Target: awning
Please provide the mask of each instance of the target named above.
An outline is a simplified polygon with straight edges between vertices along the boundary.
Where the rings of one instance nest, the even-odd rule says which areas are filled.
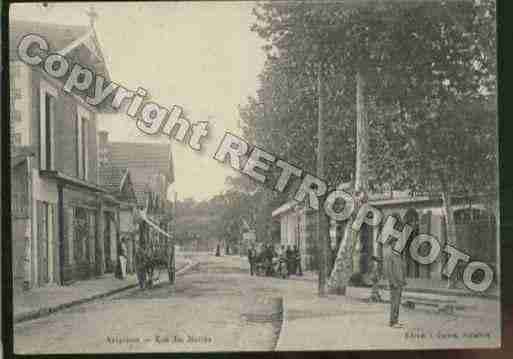
[[[170,234],[166,232],[162,229],[156,224],[149,219],[144,211],[139,211],[139,215],[140,215],[142,220],[143,220],[160,234],[161,234],[168,238],[173,239],[173,238]]]
[[[287,202],[276,209],[272,212],[271,217],[276,217],[294,209],[295,206],[299,204],[299,202],[298,202],[294,200]]]
[[[108,193],[105,189],[93,183],[79,179],[75,177],[68,175],[58,171],[52,170],[40,170],[39,172],[42,177],[51,178],[56,180],[64,184],[67,184],[79,187],[88,189],[95,192]]]

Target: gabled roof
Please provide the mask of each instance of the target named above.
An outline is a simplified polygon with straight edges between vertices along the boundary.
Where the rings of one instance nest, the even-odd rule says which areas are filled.
[[[130,173],[127,168],[121,168],[114,165],[110,163],[105,163],[101,165],[100,164],[99,169],[100,185],[104,188],[111,194],[120,199],[128,199],[126,200],[136,199],[135,193],[130,193],[130,189],[133,190],[133,186],[131,182],[131,178]],[[130,186],[128,189],[129,193],[125,191],[126,186]]]
[[[146,194],[154,182],[155,175],[163,174],[168,184],[174,183],[174,169],[171,151],[171,144],[152,143],[114,142],[110,142],[106,145],[109,162],[113,165],[120,168],[125,168],[129,171],[136,196],[138,204],[144,205],[146,198]]]
[[[119,192],[121,188],[121,182],[123,178],[124,174],[128,170],[114,166],[110,164],[102,164],[99,168],[100,183],[105,189],[111,193]]]
[[[85,66],[94,66],[96,71],[100,73],[110,80],[110,76],[108,72],[97,36],[94,28],[87,26],[67,25],[29,21],[21,21],[15,20],[10,23],[9,30],[9,50],[10,60],[14,60],[18,58],[17,49],[19,43],[24,36],[31,33],[39,35],[46,39],[49,45],[51,52],[57,52],[75,59],[79,60],[77,51],[81,46],[85,46],[90,52],[95,54],[98,58],[95,63],[86,62],[81,59],[78,62]]]
[[[85,35],[92,30],[87,26],[74,26],[28,21],[16,21],[11,22],[9,26],[9,43],[11,59],[17,58],[17,48],[20,41],[24,36],[30,33],[40,35],[48,41],[51,50],[56,52],[68,46],[75,40]]]

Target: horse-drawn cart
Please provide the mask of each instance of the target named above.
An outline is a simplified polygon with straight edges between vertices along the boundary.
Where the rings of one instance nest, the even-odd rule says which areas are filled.
[[[175,283],[175,259],[174,240],[172,236],[163,230],[149,219],[144,212],[140,212],[140,241],[139,245],[142,251],[141,258],[138,265],[144,269],[147,286],[152,287],[154,282],[159,281],[161,272],[164,268],[167,273],[170,285]]]

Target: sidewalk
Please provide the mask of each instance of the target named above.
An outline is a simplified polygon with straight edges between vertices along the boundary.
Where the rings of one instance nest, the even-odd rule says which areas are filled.
[[[479,298],[497,300],[500,296],[497,286],[492,287],[485,293],[481,294],[473,292],[463,287],[461,282],[457,288],[447,288],[447,282],[438,280],[421,278],[407,278],[407,285],[404,289],[404,293],[419,294],[424,295],[427,297],[435,297],[439,296],[441,298],[452,297],[475,298]],[[354,293],[358,293],[356,298],[362,298],[360,293],[367,292],[366,298],[368,298],[370,294],[370,287],[352,287],[348,287],[348,294],[350,297]],[[311,281],[315,282],[318,280],[318,276],[316,272],[309,271],[304,273],[303,277],[297,277],[297,280]],[[388,292],[388,284],[386,280],[382,279],[379,283],[379,287],[381,291]]]
[[[308,292],[303,288],[310,282],[314,288],[317,275],[307,272],[304,277],[291,277],[290,282],[298,281],[283,298],[283,324],[275,350],[280,351],[315,350],[360,350],[381,349],[385,350],[404,349],[482,347],[497,347],[500,343],[500,301],[474,297],[451,297],[458,302],[473,305],[471,309],[457,312],[453,315],[441,313],[428,309],[408,309],[401,306],[400,320],[406,323],[406,329],[393,329],[388,326],[390,303],[369,303],[359,299],[368,288],[348,288],[347,296],[330,295],[321,298],[313,291]],[[403,295],[427,295],[417,292],[410,292]],[[388,291],[382,291],[384,299],[388,299]],[[443,294],[428,294],[442,299]]]
[[[401,308],[401,321],[406,323],[406,329],[393,329],[388,326],[389,304],[364,303],[347,297],[331,296],[323,298],[284,298],[284,309],[282,330],[275,350],[280,351],[315,350],[330,350],[411,349],[433,348],[494,347],[500,345],[500,316],[497,310],[478,310],[463,316],[449,316],[417,310],[409,310]],[[469,337],[475,333],[481,333],[482,337]]]
[[[63,309],[114,294],[121,291],[134,288],[138,285],[136,275],[128,275],[126,279],[122,280],[115,278],[113,274],[107,274],[101,277],[87,280],[79,281],[67,286],[50,285],[45,287],[31,289],[30,291],[25,292],[14,295],[13,302],[13,323],[35,319]],[[176,267],[177,273],[184,270],[193,265],[190,260],[182,259],[177,259]],[[167,274],[162,271],[160,277],[160,281],[167,280]]]

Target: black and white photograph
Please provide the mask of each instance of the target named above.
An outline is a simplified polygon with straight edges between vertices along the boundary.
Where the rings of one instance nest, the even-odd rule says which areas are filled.
[[[1,234],[11,244],[13,349],[15,354],[148,353],[469,349],[501,347],[500,219],[498,145],[496,4],[494,0],[293,0],[288,1],[70,2],[10,3],[8,21],[9,104],[9,150],[11,239]]]

